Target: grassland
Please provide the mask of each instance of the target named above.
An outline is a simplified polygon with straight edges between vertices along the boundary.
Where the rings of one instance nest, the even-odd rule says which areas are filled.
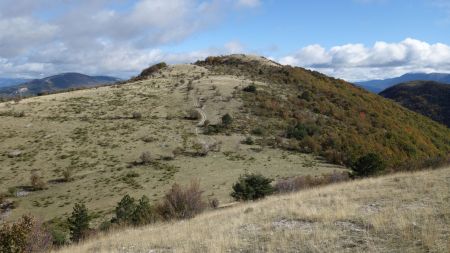
[[[450,167],[442,169],[392,175],[343,183],[286,195],[273,196],[265,200],[253,203],[244,203],[230,208],[208,212],[190,220],[170,223],[164,223],[136,229],[130,229],[100,236],[84,243],[66,248],[58,252],[224,252],[450,252]]]
[[[117,86],[82,90],[25,99],[19,102],[0,103],[0,193],[9,194],[8,200],[17,202],[17,208],[4,212],[0,217],[9,221],[29,213],[43,220],[68,216],[75,202],[85,202],[96,218],[95,223],[109,218],[110,213],[119,199],[128,193],[136,197],[146,194],[153,200],[160,199],[164,192],[175,182],[185,183],[194,178],[200,179],[206,198],[218,198],[223,204],[231,201],[229,194],[233,182],[244,172],[259,172],[269,177],[278,178],[304,174],[316,175],[342,169],[342,167],[325,163],[321,158],[311,155],[277,149],[260,144],[248,145],[240,143],[248,134],[235,132],[222,133],[215,135],[205,135],[202,128],[197,126],[197,121],[184,118],[189,110],[201,109],[211,124],[219,122],[222,115],[229,112],[234,118],[244,120],[250,115],[242,108],[243,102],[237,92],[254,81],[247,78],[213,73],[202,67],[191,65],[179,65],[167,68],[148,79],[138,80]],[[30,191],[30,176],[34,172],[47,183],[47,189],[40,191]],[[220,146],[205,156],[196,155],[194,147],[198,143]],[[140,164],[140,157],[143,152],[150,152],[152,163]],[[72,179],[64,183],[63,175],[68,170]],[[258,144],[265,137],[253,136]],[[262,82],[255,82],[261,87],[267,86]]]

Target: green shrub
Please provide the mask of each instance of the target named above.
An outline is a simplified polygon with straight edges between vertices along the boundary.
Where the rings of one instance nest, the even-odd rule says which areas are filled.
[[[378,174],[384,170],[385,166],[384,162],[383,161],[379,155],[375,153],[370,153],[361,157],[353,164],[352,168],[356,175],[357,176],[361,177],[365,177],[374,175]]]
[[[250,85],[244,88],[243,89],[244,92],[256,93],[256,86],[253,84]]]
[[[89,217],[88,210],[85,205],[86,204],[81,203],[77,203],[74,207],[71,215],[68,219],[69,228],[70,232],[70,239],[74,242],[78,242],[83,239],[87,236],[90,230],[90,222],[91,218]]]
[[[35,252],[47,252],[51,249],[52,245],[52,236],[44,226],[34,218],[30,216],[23,216],[20,220],[12,224],[3,224],[0,228],[0,252],[4,253]]]
[[[254,135],[260,136],[264,134],[264,130],[262,128],[258,127],[254,129],[250,132]]]
[[[287,131],[286,132],[286,137],[289,138],[294,138],[298,140],[301,140],[307,136],[311,136],[315,134],[318,130],[317,126],[309,124],[301,124],[299,123],[294,126],[288,127]]]
[[[155,222],[157,219],[157,217],[154,210],[150,204],[150,200],[147,196],[143,195],[139,201],[132,215],[131,219],[131,223],[136,226],[149,224]]]
[[[231,125],[233,121],[232,117],[227,113],[228,114],[223,115],[221,119],[222,121],[222,125],[225,127],[227,127]]]
[[[253,145],[254,143],[254,141],[252,137],[250,136],[248,136],[245,138],[246,139],[241,142],[244,144],[249,145]]]
[[[125,224],[129,224],[131,221],[134,213],[136,209],[135,199],[126,194],[117,205],[115,209],[115,216],[112,220],[112,223]]]
[[[237,200],[254,200],[262,198],[273,193],[274,189],[271,184],[273,180],[265,177],[259,174],[246,174],[248,175],[241,176],[238,181],[233,186],[233,191],[231,194],[232,197]]]

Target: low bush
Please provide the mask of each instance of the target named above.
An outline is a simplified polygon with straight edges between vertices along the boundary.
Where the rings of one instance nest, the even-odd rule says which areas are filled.
[[[379,155],[374,153],[369,153],[369,154],[362,156],[353,164],[352,168],[356,176],[362,177],[366,177],[378,174],[384,170],[385,166],[385,165],[383,161]]]
[[[244,92],[256,93],[256,89],[257,90],[255,85],[254,84],[250,84],[252,85],[247,86],[244,88],[243,89]]]
[[[227,113],[228,114],[223,115],[221,119],[222,121],[222,126],[226,128],[230,126],[232,124],[233,120],[231,116]]]
[[[158,207],[158,211],[161,216],[162,217],[167,220],[174,219],[185,219],[192,218],[196,215],[202,212],[206,206],[202,199],[202,195],[203,191],[200,190],[200,185],[198,181],[192,181],[188,187],[182,187],[178,184],[174,184],[170,190],[166,194],[162,202]]]
[[[273,193],[274,189],[271,184],[273,180],[265,177],[259,174],[246,174],[248,175],[241,176],[238,181],[233,186],[233,191],[231,194],[232,197],[237,200],[254,200],[262,198]]]
[[[30,182],[31,186],[35,191],[42,190],[46,189],[46,185],[45,181],[37,174],[38,173],[32,172],[30,178]]]
[[[321,175],[323,176],[313,177],[309,175],[305,176],[299,176],[291,178],[285,179],[281,179],[276,182],[275,187],[277,193],[284,193],[297,191],[313,187],[324,185],[341,182],[350,180],[349,173],[347,172],[340,172],[334,171],[333,173]]]
[[[141,164],[148,164],[152,163],[153,160],[150,152],[148,151],[146,151],[142,153],[141,154],[139,158]]]
[[[133,112],[132,115],[132,119],[142,119],[142,114],[139,112]]]
[[[5,253],[12,253],[27,252],[31,253],[38,252],[48,252],[52,247],[52,236],[44,226],[34,218],[30,216],[24,216],[19,220],[12,224],[3,224],[0,228],[0,252]]]
[[[294,138],[298,140],[302,140],[303,139],[307,136],[311,136],[315,134],[318,130],[318,127],[314,125],[310,124],[303,124],[297,123],[296,125],[289,127],[288,128],[286,131],[286,137],[289,138]]]
[[[244,144],[249,145],[253,145],[254,143],[254,141],[252,137],[250,136],[246,137],[242,142]]]
[[[210,207],[214,209],[217,209],[219,207],[220,203],[218,199],[216,198],[212,199],[209,201],[209,203]]]

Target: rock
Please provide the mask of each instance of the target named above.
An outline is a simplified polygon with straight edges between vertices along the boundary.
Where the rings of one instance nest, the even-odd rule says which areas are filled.
[[[22,155],[23,152],[20,150],[13,150],[8,153],[8,157],[11,158],[17,157],[21,155]]]

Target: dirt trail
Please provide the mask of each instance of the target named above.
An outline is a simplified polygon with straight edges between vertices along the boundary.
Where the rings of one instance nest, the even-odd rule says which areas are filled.
[[[198,99],[194,95],[193,97],[193,102],[195,109],[200,115],[201,117],[198,123],[197,124],[195,131],[195,134],[198,135],[200,131],[199,128],[199,127],[203,126],[207,118],[206,114],[203,109],[204,109],[205,105],[201,106]]]

